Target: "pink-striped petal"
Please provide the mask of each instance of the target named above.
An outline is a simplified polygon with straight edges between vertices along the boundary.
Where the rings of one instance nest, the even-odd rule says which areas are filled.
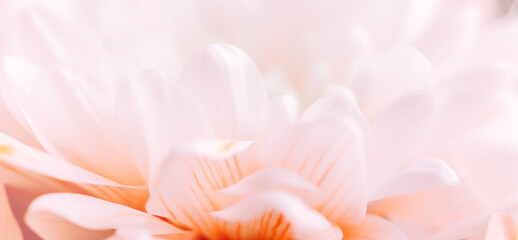
[[[329,219],[337,224],[356,223],[360,222],[364,217],[366,206],[365,173],[364,167],[366,150],[363,132],[358,123],[348,118],[336,118],[320,119],[316,121],[304,121],[280,132],[263,146],[259,157],[260,165],[266,167],[281,167],[295,172],[316,186],[329,196],[329,200],[319,209]]]
[[[230,207],[210,214],[212,217],[216,218],[218,223],[224,231],[225,235],[231,238],[244,239],[320,239],[325,240],[330,239],[342,239],[342,233],[339,228],[335,226],[319,213],[305,205],[303,201],[291,194],[281,191],[273,191],[256,195],[246,199]]]
[[[215,191],[228,187],[244,177],[246,166],[246,159],[242,158],[251,143],[228,140],[208,140],[180,147],[168,156],[161,167],[158,177],[150,186],[150,198],[147,205],[147,211],[153,214],[165,217],[175,224],[187,230],[191,230],[201,235],[215,237],[221,236],[221,232],[209,215],[210,212],[218,210],[220,206],[215,197]]]

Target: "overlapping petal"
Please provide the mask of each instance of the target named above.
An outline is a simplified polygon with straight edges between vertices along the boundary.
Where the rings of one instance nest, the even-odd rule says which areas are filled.
[[[342,239],[342,233],[340,229],[329,222],[326,218],[316,211],[306,206],[303,201],[288,193],[281,191],[273,191],[255,195],[227,208],[219,211],[213,212],[209,215],[216,218],[217,222],[228,236],[232,238],[245,239],[337,239]]]
[[[155,173],[165,155],[179,145],[188,142],[212,137],[212,131],[206,118],[200,107],[190,94],[171,77],[157,70],[145,70],[132,79],[122,82],[116,98],[116,110],[118,121],[128,148],[133,154],[133,158],[144,176]]]
[[[264,145],[257,164],[267,167],[280,167],[288,169],[297,173],[329,195],[329,199],[320,209],[323,215],[335,223],[340,224],[359,222],[363,219],[366,207],[365,172],[366,143],[364,133],[365,126],[361,126],[362,122],[354,121],[358,117],[341,114],[341,118],[331,113],[330,117],[311,121],[309,120],[300,122],[280,132]],[[350,114],[357,113],[351,110]]]
[[[143,212],[118,204],[105,201],[85,195],[65,193],[56,193],[42,196],[35,200],[31,205],[26,216],[26,220],[29,226],[42,237],[46,239],[64,239],[74,237],[97,239],[102,235],[107,236],[111,234],[113,229],[142,229],[147,231],[151,234],[167,234],[176,233],[181,231],[170,224],[158,218]]]
[[[114,122],[115,118],[113,112],[114,97],[109,86],[83,72],[60,66],[46,70],[32,76],[22,72],[26,69],[33,69],[22,61],[6,59],[4,66],[7,77],[7,85],[11,91],[11,106],[21,119],[34,134],[45,149],[54,156],[58,156],[79,166],[123,184],[137,185],[142,183],[142,179],[123,146]],[[127,169],[124,171],[116,171],[121,168]],[[50,107],[59,110],[54,111]],[[83,144],[75,144],[79,141]]]

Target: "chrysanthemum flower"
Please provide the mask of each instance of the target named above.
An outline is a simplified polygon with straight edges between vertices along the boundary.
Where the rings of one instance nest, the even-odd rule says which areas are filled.
[[[370,127],[360,111],[344,97],[332,96],[315,103],[293,125],[289,107],[282,102],[268,100],[260,75],[252,61],[241,51],[229,45],[211,45],[193,61],[177,80],[159,71],[147,70],[130,79],[121,79],[115,95],[104,84],[94,85],[95,79],[65,67],[58,67],[35,74],[36,68],[16,59],[5,59],[5,69],[12,103],[48,153],[26,146],[7,136],[2,137],[2,164],[20,173],[29,172],[68,183],[65,190],[72,193],[58,193],[43,195],[32,203],[26,216],[27,224],[43,238],[62,239],[80,235],[86,238],[109,235],[113,229],[121,232],[138,229],[153,236],[182,237],[187,235],[197,238],[220,239],[262,238],[277,239],[290,238],[309,239],[388,236],[404,238],[403,233],[391,223],[376,215],[366,215],[367,197],[365,162]],[[436,159],[427,159],[409,167],[395,181],[413,180],[413,187],[386,186],[376,199],[413,192],[455,176],[448,167]],[[61,118],[46,118],[45,106],[50,100],[57,109],[53,112]],[[36,91],[27,91],[26,86],[30,86]],[[71,90],[56,91],[64,87]]]
[[[185,23],[159,35],[161,14],[140,25],[113,20],[109,4],[99,8],[93,7],[83,15],[107,11],[92,25],[75,23],[82,31],[74,31],[65,21],[37,8],[21,11],[10,26],[0,25],[10,33],[0,39],[4,75],[0,87],[5,103],[0,104],[1,121],[0,168],[7,197],[0,195],[0,207],[8,220],[0,223],[0,231],[20,237],[19,225],[26,238],[40,237],[54,239],[86,238],[143,239],[161,238],[230,239],[430,239],[481,238],[491,212],[507,210],[516,203],[518,188],[514,182],[517,154],[511,116],[515,116],[515,49],[494,50],[495,41],[510,38],[502,46],[510,46],[516,34],[513,14],[494,22],[492,3],[480,1],[473,5],[440,3],[429,12],[423,3],[403,3],[391,4],[391,12],[365,3],[306,4],[299,13],[265,6],[244,6],[241,17],[209,10],[206,15],[223,21],[203,20],[190,16],[192,27],[207,35],[199,38],[179,37]],[[177,70],[184,57],[192,55],[192,50],[219,38],[238,43],[250,52],[270,79],[289,78],[294,84],[305,111],[298,118],[294,99],[287,97],[269,98],[261,76],[251,59],[239,49],[225,44],[210,45],[176,77],[168,72],[146,68],[176,61],[165,68]],[[304,22],[307,28],[290,27],[281,38],[266,39],[256,36],[252,26],[265,30],[265,36],[275,36],[308,14],[318,21]],[[157,36],[156,41],[144,41],[123,27],[129,25],[152,30],[145,37]],[[175,9],[178,13],[202,10],[190,1]],[[152,16],[160,10],[161,3],[138,11]],[[106,40],[93,32],[92,26],[105,28]],[[251,15],[255,16],[251,22],[230,21]],[[214,37],[209,26],[229,35]],[[260,8],[271,18],[252,15]],[[136,40],[124,45],[119,40]],[[341,12],[345,7],[351,15]]]

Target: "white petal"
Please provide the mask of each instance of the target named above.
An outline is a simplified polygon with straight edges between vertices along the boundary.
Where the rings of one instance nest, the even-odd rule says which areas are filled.
[[[257,68],[251,59],[243,52],[239,49],[229,44],[211,44],[184,69],[179,80],[186,89],[191,92],[206,114],[207,117],[216,137],[221,138],[233,138],[231,139],[253,138],[257,133],[257,124],[258,119],[262,119],[266,106],[267,95],[263,80]]]
[[[432,128],[428,137],[428,141],[427,145],[435,144],[457,134],[480,117],[483,112],[487,109],[494,100],[502,86],[508,76],[508,67],[503,64],[489,64],[470,68],[446,80],[436,91],[436,111]]]
[[[31,228],[41,236],[46,239],[67,236],[61,234],[72,233],[78,227],[83,228],[83,231],[94,230],[91,232],[116,229],[144,229],[152,234],[163,234],[176,233],[181,231],[172,225],[149,214],[121,205],[84,195],[65,193],[56,193],[44,195],[36,199],[30,206],[26,217],[26,221]]]
[[[440,160],[436,158],[424,158],[415,162],[406,168],[398,172],[378,185],[371,188],[369,188],[369,200],[373,201],[394,196],[406,195],[422,191],[442,184],[451,185],[456,185],[459,183],[459,179],[455,172],[450,167]]]
[[[142,173],[146,176],[156,174],[157,169],[160,165],[160,161],[164,158],[166,154],[180,144],[200,139],[210,138],[212,134],[205,116],[190,94],[169,77],[155,70],[147,70],[138,74],[135,78],[122,82],[117,95],[116,104],[117,117],[126,143]]]
[[[430,92],[424,91],[417,91],[403,95],[382,112],[380,115],[371,122],[372,130],[372,145],[367,166],[369,177],[369,185],[377,184],[392,175],[408,161],[408,157],[415,152],[415,150],[424,136],[428,131],[430,127],[434,112],[434,101],[433,96]]]
[[[17,109],[13,113],[20,114],[26,124],[38,139],[47,152],[71,162],[81,167],[123,184],[137,185],[142,183],[142,178],[123,147],[122,142],[114,122],[115,118],[113,111],[113,96],[110,88],[103,83],[83,72],[60,66],[45,71],[32,78],[22,71],[29,67],[21,67],[22,61],[13,62],[9,60],[4,63],[5,70],[8,74],[7,85],[11,91],[12,101]],[[122,167],[126,171],[119,171]]]

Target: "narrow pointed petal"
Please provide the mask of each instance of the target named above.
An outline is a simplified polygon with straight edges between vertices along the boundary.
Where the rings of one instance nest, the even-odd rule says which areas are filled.
[[[18,240],[22,240],[23,238],[20,228],[17,222],[12,213],[10,205],[7,198],[5,190],[3,185],[0,185],[0,235],[1,239]]]
[[[288,95],[289,96],[276,97],[270,100],[268,111],[265,117],[266,121],[265,132],[273,132],[292,123],[297,119],[298,115],[298,102],[294,96]]]
[[[366,77],[357,79],[357,82],[352,83],[354,86],[361,85],[355,88],[359,97],[361,109],[368,117],[376,117],[383,109],[391,104],[402,95],[410,92],[426,90],[430,87],[431,71],[431,65],[427,58],[421,53],[412,47],[405,46],[391,48],[380,56],[367,70]]]
[[[218,194],[225,196],[227,201],[225,205],[229,205],[247,197],[264,192],[275,190],[284,190],[289,192],[304,200],[310,207],[317,207],[323,203],[328,197],[314,185],[308,182],[307,180],[295,173],[286,169],[278,168],[266,168],[244,178],[237,183],[228,187],[218,191]]]
[[[160,166],[159,162],[172,150],[181,143],[213,137],[205,115],[189,93],[175,82],[172,78],[165,75],[156,70],[147,70],[139,73],[134,79],[124,81],[121,85],[117,94],[116,107],[118,121],[121,127],[124,139],[128,147],[133,153],[133,158],[144,176],[148,175],[152,171],[151,175],[156,174],[156,168]]]
[[[83,72],[60,66],[45,70],[32,78],[21,71],[28,67],[20,67],[23,61],[14,61],[4,61],[5,70],[8,75],[7,85],[11,91],[12,102],[16,103],[17,113],[21,113],[25,122],[46,150],[53,155],[122,184],[137,185],[142,184],[142,179],[137,169],[124,149],[116,127],[112,108],[114,103],[113,96],[108,85]],[[49,114],[48,106],[60,109]],[[119,171],[122,167],[126,171]]]
[[[29,190],[34,193],[44,193],[50,191],[59,191],[76,192],[88,194],[110,201],[125,204],[132,207],[139,208],[143,208],[143,201],[147,196],[147,190],[140,187],[134,187],[124,186],[96,174],[78,167],[68,162],[53,157],[42,151],[27,146],[7,136],[0,134],[0,165],[2,165],[2,172],[7,173],[6,181],[16,187]]]
[[[434,67],[435,75],[442,75],[451,70],[451,66],[457,66],[457,61],[461,60],[469,53],[475,42],[474,41],[479,33],[481,23],[480,18],[480,11],[472,6],[468,6],[451,11],[440,18],[429,31],[420,38],[416,44],[418,49],[428,58]]]
[[[10,137],[0,133],[0,161],[6,164],[17,167],[50,177],[70,182],[94,184],[120,186],[119,184],[87,171],[65,161],[57,159],[39,150],[27,146]]]
[[[518,234],[518,230],[517,226],[516,221],[509,216],[501,213],[495,213],[490,219],[485,238],[485,240],[491,240],[495,239],[502,240],[511,240],[515,239]]]
[[[36,199],[30,206],[27,214],[25,218],[27,223],[37,234],[46,239],[54,239],[59,236],[62,237],[62,233],[73,233],[74,228],[69,228],[75,225],[75,228],[80,228],[87,233],[89,229],[94,233],[105,230],[132,229],[142,229],[147,231],[152,234],[164,234],[177,233],[181,231],[170,224],[144,212],[133,209],[126,206],[113,203],[85,195],[65,193],[57,193],[44,195]]]
[[[63,19],[42,7],[38,7],[34,5],[25,8],[11,20],[8,28],[9,32],[6,42],[8,49],[8,53],[18,56],[43,66],[50,66],[57,63],[61,63],[68,64],[73,63],[83,67],[91,71],[96,71],[97,64],[95,43],[94,34],[88,34],[88,28],[81,28],[81,32],[76,30],[77,25],[72,26],[69,21]]]
[[[319,210],[329,219],[337,224],[356,223],[360,222],[365,213],[366,207],[365,172],[365,138],[361,127],[353,120],[346,118],[328,118],[315,121],[305,121],[297,124],[279,133],[263,146],[260,154],[261,164],[266,167],[282,167],[297,173],[316,186],[329,196],[329,200]]]
[[[263,193],[246,199],[230,207],[220,211],[212,212],[210,215],[216,218],[226,235],[233,238],[246,239],[334,239],[342,239],[342,233],[339,228],[328,222],[326,218],[304,204],[304,202],[289,193],[281,191],[273,191],[271,192]]]
[[[367,167],[367,171],[369,175],[369,185],[375,185],[392,175],[408,161],[408,157],[413,154],[412,149],[416,148],[422,139],[425,133],[429,130],[434,111],[434,101],[433,96],[430,92],[424,91],[417,91],[403,95],[380,114],[372,122],[372,147],[370,151]]]
[[[395,225],[389,221],[375,215],[368,214],[362,223],[358,225],[352,225],[347,227],[343,227],[342,230],[344,233],[344,240],[402,240],[406,240],[407,238],[403,232]]]
[[[205,236],[220,236],[220,231],[208,214],[220,208],[214,197],[215,191],[225,188],[235,183],[244,176],[245,163],[242,158],[250,143],[227,140],[208,140],[180,147],[168,156],[161,167],[157,179],[150,186],[150,198],[147,205],[147,211],[153,214],[168,218],[171,222],[188,230],[198,231]]]
[[[435,144],[457,135],[472,123],[476,121],[493,102],[508,77],[509,69],[505,64],[489,64],[471,68],[445,81],[436,91],[436,111],[433,123],[432,130],[427,138],[428,144]]]
[[[424,158],[415,162],[406,168],[398,172],[379,185],[370,190],[369,195],[369,201],[373,201],[394,196],[405,195],[419,192],[442,184],[449,185],[457,185],[460,180],[454,171],[444,162],[436,158]]]
[[[267,95],[263,80],[257,68],[253,62],[243,51],[229,44],[211,44],[184,69],[179,80],[186,89],[191,92],[206,114],[216,138],[229,138],[236,139],[243,136],[251,139],[261,133],[253,132],[257,129],[258,119],[262,119],[266,106]]]
[[[367,119],[359,108],[355,105],[355,99],[348,94],[347,91],[342,89],[343,91],[339,93],[335,93],[321,98],[309,106],[304,112],[301,117],[301,121],[312,121],[320,119],[333,118],[339,118],[350,119],[355,122],[364,138],[364,143],[366,146],[370,144],[370,140],[371,130]],[[336,89],[329,91],[338,91]]]

